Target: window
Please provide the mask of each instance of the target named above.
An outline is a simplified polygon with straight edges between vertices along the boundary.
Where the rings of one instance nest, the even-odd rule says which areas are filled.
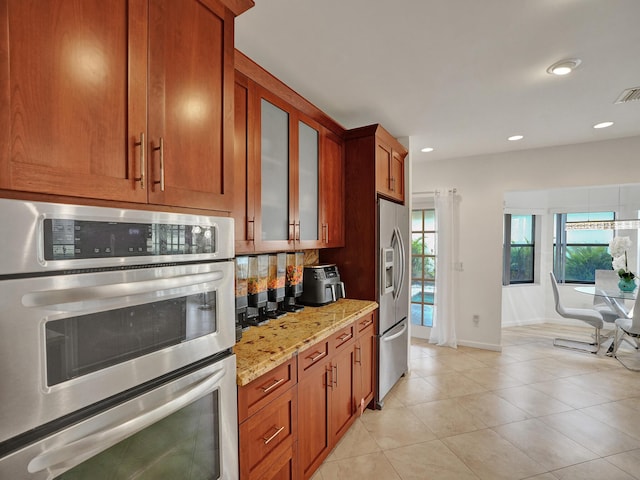
[[[535,239],[535,215],[519,215],[505,214],[504,234],[503,265],[503,285],[530,283],[534,283]]]
[[[572,222],[592,220],[615,220],[614,212],[591,212],[589,213],[560,213],[554,215],[555,230],[554,239],[554,273],[559,282],[572,283],[595,283],[595,269],[611,269],[611,257],[608,251],[608,245],[614,234],[614,230],[565,230],[566,222]]]
[[[435,209],[412,210],[411,279],[411,323],[416,325],[431,327],[433,323],[436,265],[436,244]]]

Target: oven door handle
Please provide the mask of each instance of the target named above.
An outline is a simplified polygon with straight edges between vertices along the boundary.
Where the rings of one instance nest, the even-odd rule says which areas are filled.
[[[203,379],[193,384],[187,392],[154,409],[112,427],[99,431],[77,440],[47,450],[35,457],[28,463],[27,470],[31,473],[36,473],[44,470],[61,469],[65,471],[151,425],[186,406],[215,389],[221,379],[227,372],[227,367],[221,367]]]
[[[22,298],[22,302],[25,307],[48,307],[72,303],[108,299],[134,295],[160,292],[164,290],[194,286],[221,280],[224,276],[222,270],[204,273],[181,275],[172,277],[130,282],[64,289],[47,290],[27,293]]]

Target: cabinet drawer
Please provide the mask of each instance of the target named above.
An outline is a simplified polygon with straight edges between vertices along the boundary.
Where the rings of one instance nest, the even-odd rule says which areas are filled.
[[[244,386],[238,388],[238,411],[239,423],[241,423],[260,409],[281,393],[289,388],[297,382],[296,358],[294,357],[286,363],[275,368]]]
[[[313,366],[327,359],[329,355],[329,341],[325,340],[316,344],[310,348],[300,353],[298,357],[298,364],[299,372],[298,370],[299,377],[306,371]]]
[[[254,471],[272,452],[288,449],[295,442],[297,433],[297,387],[294,387],[285,392],[239,426],[240,459],[242,478],[251,478],[250,472]]]
[[[341,350],[345,346],[351,342],[355,337],[355,322],[349,325],[336,332],[331,336],[332,340],[333,350],[336,351]]]
[[[357,320],[357,331],[358,335],[359,335],[371,325],[375,322],[374,316],[374,312],[372,312]]]

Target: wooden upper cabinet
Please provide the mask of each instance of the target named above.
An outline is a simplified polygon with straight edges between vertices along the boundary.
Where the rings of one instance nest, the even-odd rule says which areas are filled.
[[[380,132],[376,139],[375,169],[376,173],[376,189],[378,193],[391,199],[404,203],[404,161],[407,154],[406,150],[392,138],[394,145],[389,142],[386,132]]]
[[[367,172],[375,172],[374,179],[376,193],[398,203],[405,203],[405,159],[408,152],[399,142],[380,125],[375,124],[350,130],[346,133],[347,151],[347,162],[358,169],[362,182],[367,182],[371,175]]]
[[[147,4],[143,1],[116,0],[109,2],[89,0],[83,2],[3,0],[0,4],[1,25],[0,62],[3,66],[0,85],[3,106],[1,116],[2,145],[0,187],[9,189],[143,202],[147,192],[133,186],[139,170],[139,149],[133,145],[140,133],[146,131],[146,98]]]
[[[0,0],[0,64],[4,73],[0,75],[1,115],[0,188],[81,197],[220,210],[231,210],[233,127],[233,13],[219,0],[128,0],[70,2],[63,0],[28,2],[20,0]]]
[[[321,235],[322,247],[339,247],[344,245],[344,232],[345,224],[344,220],[345,196],[344,191],[345,187],[344,180],[344,157],[343,140],[327,129],[323,129],[320,162],[320,193]]]

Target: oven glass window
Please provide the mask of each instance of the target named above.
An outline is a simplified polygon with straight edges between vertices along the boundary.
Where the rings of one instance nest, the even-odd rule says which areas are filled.
[[[203,293],[123,308],[51,321],[46,324],[47,385],[51,386],[165,348],[212,333],[217,331],[216,291]]]
[[[60,480],[105,480],[109,479],[128,480],[174,479],[195,480],[212,480],[220,478],[221,470],[219,406],[218,391],[214,391],[173,414],[102,452],[56,478]]]

